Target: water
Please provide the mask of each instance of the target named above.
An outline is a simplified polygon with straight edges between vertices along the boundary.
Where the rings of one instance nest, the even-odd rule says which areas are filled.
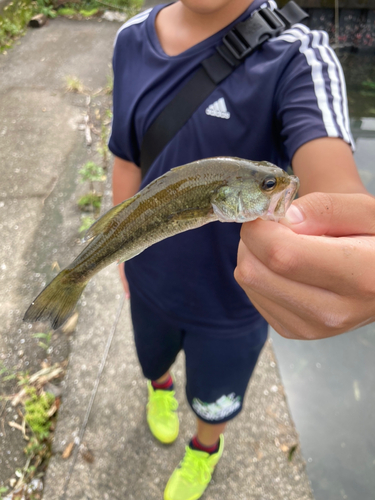
[[[307,463],[307,471],[312,484],[316,500],[375,500],[375,403],[374,398],[375,376],[375,323],[350,333],[319,341],[307,342],[287,340],[272,332],[274,345],[293,418],[300,436],[302,451]],[[368,190],[375,196],[375,54],[347,53],[340,56],[347,82],[352,131],[356,144],[355,158],[362,179]]]

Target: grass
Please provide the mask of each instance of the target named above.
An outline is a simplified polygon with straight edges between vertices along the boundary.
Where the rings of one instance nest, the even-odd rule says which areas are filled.
[[[9,488],[7,487],[0,486],[0,500],[2,500],[4,494],[6,494],[9,490]]]
[[[91,208],[91,207],[94,209],[99,210],[101,206],[101,201],[102,195],[97,193],[90,192],[85,195],[84,195],[78,200],[78,204],[81,209],[83,210],[87,210]]]
[[[9,4],[5,6],[0,16],[0,53],[6,53],[13,45],[15,41],[25,34],[30,19],[37,14],[41,13],[52,19],[58,15],[65,16],[70,16],[80,18],[88,18],[96,15],[105,9],[120,10],[126,11],[129,17],[136,14],[139,10],[142,4],[142,0],[108,0],[101,2],[94,0],[80,0],[76,2],[68,2],[59,8],[55,8],[52,0],[12,0]]]
[[[48,437],[52,423],[50,419],[49,413],[55,400],[54,395],[48,392],[42,392],[38,394],[35,387],[29,386],[26,391],[28,398],[25,402],[25,420],[33,433],[35,438],[35,443],[29,442],[29,450],[34,449],[36,445],[40,444],[44,439]]]
[[[50,332],[44,333],[37,333],[32,335],[32,337],[37,339],[41,339],[43,340],[39,340],[38,345],[47,351],[50,347],[50,345],[53,333],[51,330]]]
[[[87,231],[95,221],[95,220],[93,217],[89,216],[83,216],[81,220],[81,225],[79,229],[79,233],[83,233]]]
[[[14,0],[4,7],[3,11],[0,16],[0,52],[6,52],[13,44],[15,40],[16,40],[24,34],[28,23],[35,13],[35,8],[30,0]]]
[[[84,210],[91,209],[95,216],[99,215],[101,206],[102,194],[95,191],[94,182],[100,182],[106,179],[105,171],[101,166],[89,160],[79,171],[81,183],[89,182],[90,191],[81,197],[78,201],[78,206]],[[96,220],[91,217],[83,217],[79,231],[80,233],[86,231],[92,224]]]
[[[102,167],[91,161],[88,161],[79,171],[79,173],[81,178],[81,182],[85,182],[87,181],[91,183],[95,181],[101,181],[105,179],[105,173]]]
[[[69,75],[64,79],[66,80],[65,89],[67,92],[78,93],[83,93],[84,91],[84,87],[82,83],[79,79],[78,77]]]
[[[7,370],[1,367],[0,374],[1,380],[12,375],[18,380],[19,393],[11,396],[2,396],[3,399],[10,401],[22,418],[22,424],[12,421],[7,422],[10,426],[22,432],[24,438],[27,443],[24,449],[26,462],[23,468],[16,469],[13,476],[9,481],[9,486],[5,485],[0,487],[0,500],[5,494],[16,500],[41,500],[41,492],[33,490],[31,483],[35,479],[39,479],[43,476],[52,453],[52,440],[60,399],[44,389],[45,384],[54,378],[61,377],[64,371],[61,365],[57,364],[52,366],[44,364],[43,368],[38,372],[31,375],[27,372],[20,372],[16,370]]]

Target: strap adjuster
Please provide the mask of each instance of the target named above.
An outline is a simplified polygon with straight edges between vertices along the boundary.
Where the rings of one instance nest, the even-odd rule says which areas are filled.
[[[252,17],[243,22],[238,24],[224,36],[223,43],[237,60],[241,60],[248,56],[253,51],[267,40],[272,37],[276,36],[286,28],[284,21],[273,11],[268,8],[264,8],[254,13]]]

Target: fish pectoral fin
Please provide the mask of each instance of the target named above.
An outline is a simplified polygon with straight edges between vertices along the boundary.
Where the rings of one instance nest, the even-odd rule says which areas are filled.
[[[115,206],[107,212],[96,221],[92,225],[86,232],[84,237],[84,241],[86,242],[92,239],[97,236],[104,231],[107,226],[111,223],[116,215],[133,202],[135,197],[132,197],[120,204]]]
[[[201,219],[201,218],[210,216],[214,214],[211,204],[209,207],[199,208],[187,209],[177,213],[171,214],[169,218],[170,221],[183,221]]]

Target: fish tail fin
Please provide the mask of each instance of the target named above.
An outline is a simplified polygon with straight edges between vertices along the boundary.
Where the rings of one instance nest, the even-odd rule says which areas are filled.
[[[68,318],[72,314],[77,303],[88,281],[82,282],[78,282],[72,279],[70,270],[62,270],[51,282],[36,298],[28,308],[24,316],[23,320],[28,322],[43,321],[49,320],[53,329],[59,328]]]

